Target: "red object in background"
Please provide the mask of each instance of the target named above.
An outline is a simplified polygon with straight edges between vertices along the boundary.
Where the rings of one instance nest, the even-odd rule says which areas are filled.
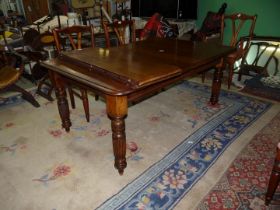
[[[141,32],[140,34],[140,38],[141,40],[145,39],[149,37],[158,37],[165,38],[170,37],[168,38],[174,37],[178,36],[177,35],[174,30],[167,21],[167,20],[164,19],[163,16],[158,13],[155,13],[149,20],[146,24],[144,28]]]
[[[146,24],[143,30],[142,30],[140,35],[141,39],[144,39],[151,36],[155,36],[157,35],[157,31],[160,24],[161,15],[157,13],[155,13]]]

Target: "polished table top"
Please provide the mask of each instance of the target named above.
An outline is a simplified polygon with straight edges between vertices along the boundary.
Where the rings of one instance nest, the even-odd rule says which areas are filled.
[[[235,49],[229,47],[223,46],[218,43],[195,42],[173,39],[151,39],[145,41],[137,42],[133,44],[108,49],[98,48],[89,48],[64,52],[57,58],[43,63],[43,65],[53,70],[81,81],[95,86],[95,88],[100,88],[108,94],[113,94],[118,95],[123,94],[127,94],[133,91],[168,79],[180,75],[184,75],[195,71],[206,70],[200,68],[212,62],[219,62],[222,57]]]

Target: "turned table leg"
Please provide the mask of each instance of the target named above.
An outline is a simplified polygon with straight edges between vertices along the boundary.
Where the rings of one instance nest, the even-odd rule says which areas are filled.
[[[210,101],[211,104],[214,105],[218,103],[219,96],[221,87],[221,83],[223,74],[222,66],[221,68],[215,68],[215,70],[212,83],[212,91]]]
[[[277,148],[276,155],[273,166],[270,177],[268,185],[267,190],[265,197],[265,205],[269,205],[273,199],[275,192],[280,182],[280,143],[278,143]],[[275,204],[279,204],[279,200],[275,200]]]
[[[128,107],[127,102],[127,97],[125,96],[106,96],[107,112],[109,118],[110,118],[111,122],[112,136],[113,148],[115,159],[114,167],[115,165],[115,167],[118,171],[120,175],[122,175],[127,165],[126,158],[126,144],[125,123],[125,119],[127,115],[127,111]]]
[[[53,72],[49,71],[50,77],[51,80],[55,88],[56,98],[57,96],[57,102],[58,108],[62,123],[62,127],[68,132],[70,131],[71,123],[70,118],[69,107],[66,95],[65,86],[64,82],[63,81],[59,75]]]

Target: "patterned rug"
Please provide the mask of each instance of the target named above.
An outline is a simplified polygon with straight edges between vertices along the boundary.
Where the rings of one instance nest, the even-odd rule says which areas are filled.
[[[280,123],[280,112],[276,117],[257,134],[243,151],[239,155],[234,161],[220,180],[203,200],[197,209],[202,210],[211,209],[211,210],[234,209],[250,209],[254,210],[263,209],[280,209],[280,206],[270,205],[270,208],[264,205],[264,201],[267,185],[271,172],[276,152],[276,147],[280,139],[279,131]],[[280,188],[279,188],[274,197],[280,199]]]
[[[196,83],[184,82],[129,108],[128,116],[126,120],[127,152],[128,166],[121,177],[113,167],[113,160],[110,123],[106,115],[105,104],[100,100],[94,102],[94,97],[90,98],[91,116],[90,124],[86,122],[82,106],[77,99],[77,109],[71,110],[72,130],[67,134],[62,128],[56,105],[38,97],[41,107],[36,109],[28,103],[19,103],[13,106],[9,104],[0,107],[0,201],[2,209],[44,209],[48,210],[105,209],[169,209],[175,207],[223,153],[250,125],[261,117],[263,113],[271,107],[270,103],[228,92],[222,91],[219,105],[215,106],[209,105],[210,88]]]

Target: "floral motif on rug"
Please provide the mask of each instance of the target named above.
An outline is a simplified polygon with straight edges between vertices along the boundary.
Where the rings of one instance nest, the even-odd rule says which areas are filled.
[[[33,179],[33,181],[39,182],[44,184],[46,187],[49,182],[57,180],[67,176],[71,173],[71,167],[68,165],[64,164],[60,164],[58,165],[53,167],[47,170],[46,170],[44,174],[38,178]]]
[[[0,145],[0,154],[3,153],[8,153],[12,155],[15,155],[17,152],[26,150],[27,146],[27,139],[23,137],[20,137],[17,139],[12,143],[7,145],[1,144]]]
[[[255,136],[247,146],[234,161],[223,176],[207,195],[199,205],[198,210],[211,210],[234,209],[251,209],[255,210],[260,209],[271,209],[265,205],[264,202],[266,190],[276,153],[276,148],[277,144],[280,140],[279,132],[280,122],[280,112],[272,121]],[[272,209],[279,209],[280,206],[271,206]],[[279,197],[280,193],[280,188],[275,195]]]
[[[211,118],[210,115],[206,124],[184,140],[164,157],[153,165],[133,181],[116,194],[110,198],[96,209],[169,209],[174,207],[188,192],[192,187],[206,172],[215,162],[227,147],[253,122],[257,119],[270,107],[270,103],[246,97],[237,94],[222,91],[220,97],[225,101],[231,101],[229,106],[215,118]],[[183,89],[187,88],[199,95],[210,94],[208,86],[203,86],[196,84],[186,82],[176,87],[179,93]]]
[[[71,129],[72,130],[76,131],[74,132],[70,132],[71,137],[73,140],[80,141],[92,138],[92,134],[96,137],[100,137],[108,135],[111,131],[108,128],[108,126],[104,126],[104,119],[107,120],[106,117],[106,110],[99,110],[91,115],[90,118],[90,122],[86,122],[86,119],[84,113],[81,113],[80,110],[72,109],[70,112],[72,124]],[[57,115],[55,119],[49,122],[49,126],[48,130],[49,134],[56,138],[60,138],[64,136],[69,134],[65,132],[62,128],[60,128],[61,121],[59,116]]]

